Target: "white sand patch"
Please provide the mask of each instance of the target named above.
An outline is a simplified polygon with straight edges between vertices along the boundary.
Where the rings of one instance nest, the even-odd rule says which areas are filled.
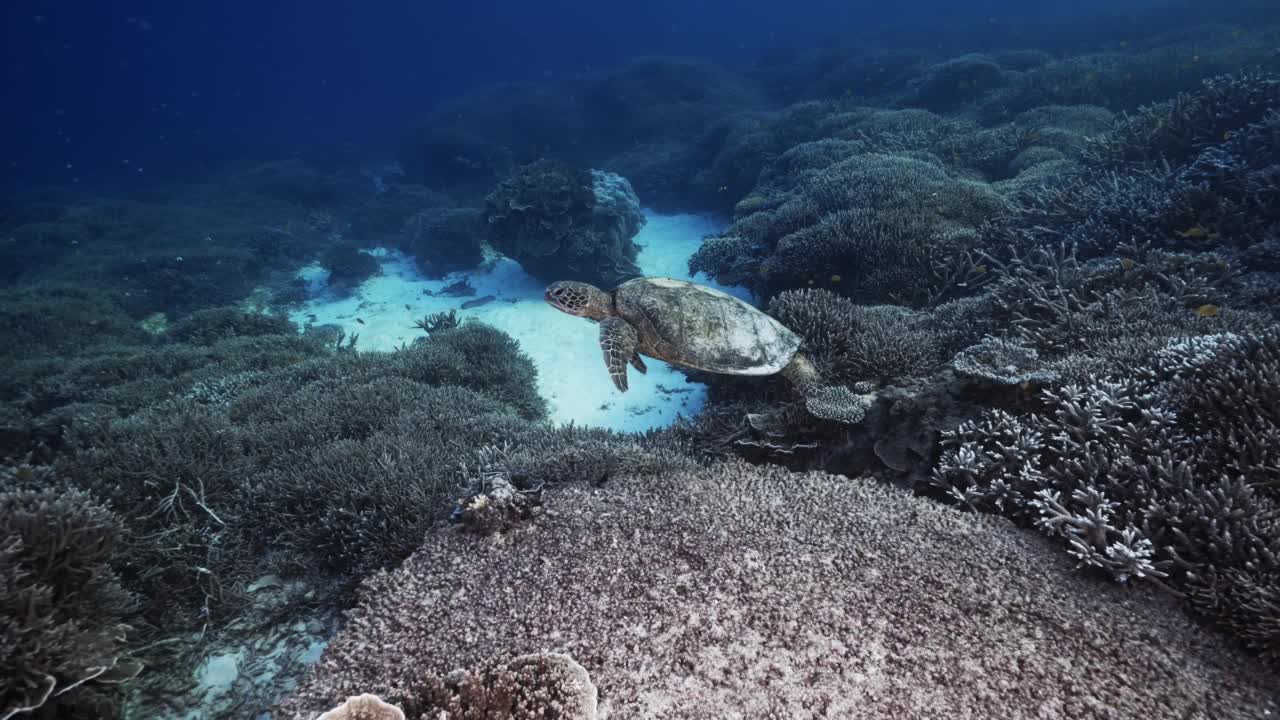
[[[544,285],[526,274],[514,260],[498,258],[483,270],[453,274],[441,280],[426,279],[417,270],[411,258],[395,251],[380,249],[368,251],[382,262],[382,275],[365,281],[349,298],[335,298],[325,285],[325,271],[314,265],[300,274],[308,280],[314,298],[290,316],[301,325],[333,324],[359,337],[357,348],[364,351],[388,351],[411,343],[425,334],[413,323],[432,313],[455,309],[460,319],[476,318],[513,336],[538,369],[538,391],[548,401],[551,421],[637,432],[670,424],[680,415],[693,416],[705,402],[706,386],[688,382],[682,374],[658,360],[647,360],[648,375],[629,370],[630,389],[624,394],[615,389],[608,376],[598,343],[598,325],[554,310],[543,301]],[[713,219],[698,215],[659,215],[646,211],[647,223],[635,240],[642,247],[638,261],[645,274],[689,279],[687,261],[705,235],[721,229]],[[436,293],[465,276],[476,290],[474,297],[424,295],[424,289]],[[462,303],[493,294],[493,302],[463,310]],[[748,301],[752,300],[743,288],[716,287]],[[702,278],[697,281],[715,285]]]

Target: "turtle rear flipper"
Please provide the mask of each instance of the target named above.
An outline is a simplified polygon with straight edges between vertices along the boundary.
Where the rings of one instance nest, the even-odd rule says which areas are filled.
[[[599,340],[606,366],[615,385],[621,393],[628,390],[627,363],[636,358],[636,350],[638,343],[638,337],[635,328],[622,319],[614,317],[600,321],[600,329]]]
[[[807,411],[816,418],[847,424],[855,424],[863,419],[870,408],[875,396],[870,394],[860,395],[841,385],[811,386],[804,389],[805,406]]]
[[[642,374],[647,374],[647,367],[638,353],[632,355],[630,362],[635,369]]]

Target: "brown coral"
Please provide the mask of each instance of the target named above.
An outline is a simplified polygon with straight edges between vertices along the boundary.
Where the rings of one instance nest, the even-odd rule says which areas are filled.
[[[595,720],[597,716],[597,690],[585,669],[568,655],[556,653],[534,653],[504,660],[500,657],[489,660],[480,667],[470,671],[456,671],[443,677],[431,676],[425,686],[414,693],[415,698],[407,704],[412,713],[428,717],[445,717],[451,720]]]
[[[405,720],[405,714],[397,707],[387,703],[377,696],[370,694],[363,694],[350,697],[340,705],[318,716],[315,720]]]

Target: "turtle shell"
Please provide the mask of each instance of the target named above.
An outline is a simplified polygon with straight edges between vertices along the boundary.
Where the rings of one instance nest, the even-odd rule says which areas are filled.
[[[780,372],[791,360],[801,345],[799,336],[765,313],[739,299],[713,288],[678,279],[647,277],[628,281],[614,290],[614,300],[618,315],[637,329],[640,353],[680,366],[711,372],[739,375],[768,375]]]

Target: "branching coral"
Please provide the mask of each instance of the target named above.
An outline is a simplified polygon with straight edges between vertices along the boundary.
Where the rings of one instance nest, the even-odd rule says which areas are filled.
[[[1163,161],[1178,164],[1192,160],[1205,145],[1221,143],[1232,132],[1263,120],[1271,109],[1280,107],[1280,76],[1266,73],[1244,72],[1231,75],[1222,75],[1206,79],[1197,91],[1180,93],[1171,100],[1144,107],[1118,124],[1112,133],[1098,136],[1092,140],[1092,157],[1098,162],[1110,164],[1132,163],[1151,164]]]
[[[125,531],[119,518],[81,492],[73,490],[18,490],[0,489],[0,718],[7,719],[33,713],[77,715],[106,702],[91,715],[104,716],[111,699],[95,689],[119,683],[136,675],[142,668],[125,655],[130,628],[126,623],[137,609],[137,599],[123,589],[111,567]]]
[[[1007,263],[987,256],[999,278],[991,287],[991,295],[998,305],[993,321],[1012,328],[1011,334],[1033,350],[1068,380],[1081,380],[1096,373],[1125,372],[1144,363],[1172,337],[1239,331],[1267,325],[1269,318],[1263,312],[1243,307],[1244,301],[1236,302],[1243,291],[1238,275],[1222,257],[1211,253],[1185,254],[1154,251],[1147,246],[1131,245],[1121,249],[1122,257],[1082,261],[1071,246],[1060,245],[1054,249],[1036,247]]]
[[[957,330],[941,326],[927,313],[891,305],[861,306],[828,290],[800,290],[785,292],[774,298],[769,305],[769,313],[802,337],[807,351],[812,353],[831,382],[850,383],[869,380],[881,383],[924,374],[941,364],[955,349]]]
[[[1174,342],[1159,354],[1141,379],[1093,382],[1044,390],[1042,410],[1019,416],[996,410],[943,436],[945,448],[932,481],[965,506],[1003,513],[1066,541],[1069,552],[1085,565],[1101,568],[1119,581],[1146,578],[1185,596],[1194,608],[1216,620],[1256,650],[1274,659],[1280,652],[1280,515],[1276,447],[1280,445],[1276,390],[1280,385],[1280,333],[1273,331],[1260,336],[1215,336]]]
[[[1280,77],[1248,73],[1211,79],[1197,92],[1184,94],[1169,103],[1143,109],[1138,115],[1121,120],[1111,131],[1090,138],[1084,166],[1045,180],[1036,188],[1019,182],[1019,209],[998,226],[1000,230],[1030,245],[1061,242],[1075,245],[1088,257],[1110,255],[1126,244],[1148,244],[1153,247],[1190,252],[1245,250],[1264,239],[1278,220],[1275,208],[1280,200]]]
[[[958,288],[951,267],[977,245],[979,225],[1003,212],[1004,201],[984,185],[950,176],[941,166],[926,161],[893,155],[859,154],[839,143],[816,143],[794,147],[777,161],[789,168],[785,200],[739,219],[718,238],[709,240],[689,261],[690,270],[745,284],[763,298],[791,288],[824,287],[864,302],[893,302],[916,305],[931,305]]]

